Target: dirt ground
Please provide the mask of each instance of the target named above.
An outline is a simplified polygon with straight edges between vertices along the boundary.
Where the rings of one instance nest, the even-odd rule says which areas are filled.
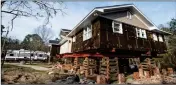
[[[27,64],[13,63],[6,63],[6,64],[18,66],[23,67],[28,67],[36,70],[43,71],[49,71],[51,69],[46,66],[50,66],[48,65],[43,65],[43,66],[40,64]]]
[[[51,74],[49,75],[47,71],[42,71],[33,69],[28,67],[24,67],[13,65],[5,64],[2,69],[1,74],[2,74],[2,78],[1,79],[2,83],[7,84],[45,84],[56,81],[57,80],[64,77],[67,77],[67,75],[60,74],[54,73],[56,74]]]

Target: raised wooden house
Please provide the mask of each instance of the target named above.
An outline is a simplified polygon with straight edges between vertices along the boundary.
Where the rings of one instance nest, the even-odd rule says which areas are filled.
[[[152,59],[153,58],[158,57],[158,54],[162,54],[167,52],[167,48],[165,42],[165,36],[170,34],[160,30],[133,4],[126,4],[124,5],[120,5],[101,7],[97,7],[92,10],[84,19],[73,28],[73,30],[63,37],[59,44],[61,45],[60,51],[63,53],[59,54],[64,58],[72,58],[71,61],[73,66],[78,69],[84,68],[85,75],[101,74],[105,75],[109,78],[115,78],[118,76],[115,74],[124,73],[130,71],[129,65],[135,65],[139,67],[140,63],[145,61],[146,58]]]

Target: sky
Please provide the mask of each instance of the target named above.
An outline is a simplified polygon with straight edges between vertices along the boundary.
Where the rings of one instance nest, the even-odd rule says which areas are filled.
[[[125,4],[130,4],[132,3],[137,6],[138,9],[141,10],[144,15],[145,15],[157,26],[161,24],[167,24],[172,18],[176,18],[176,2],[153,2],[155,1],[149,2],[131,2],[109,1],[110,2],[104,1],[100,2],[96,1],[77,1],[73,2],[64,2],[66,9],[62,10],[67,14],[63,15],[60,13],[59,13],[50,20],[51,30],[52,28],[53,32],[52,34],[54,34],[53,39],[57,38],[59,35],[60,30],[61,28],[68,29],[72,29],[89,13],[92,9],[96,7],[107,6]],[[44,19],[36,20],[35,18],[31,17],[19,17],[21,18],[16,18],[14,22],[14,27],[12,31],[10,31],[8,37],[16,38],[22,41],[27,34],[31,34],[34,33],[34,29],[41,25],[42,25]],[[5,14],[2,18],[2,24],[5,24],[3,25],[7,26],[9,25],[8,23],[10,19],[11,19],[9,15]]]

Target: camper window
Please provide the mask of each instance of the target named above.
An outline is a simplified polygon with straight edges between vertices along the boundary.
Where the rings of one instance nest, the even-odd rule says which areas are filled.
[[[124,34],[123,33],[122,24],[114,21],[112,23],[113,32],[116,33]]]
[[[34,56],[34,54],[30,54],[30,56]]]
[[[14,54],[10,54],[10,56],[14,56]]]
[[[39,57],[42,57],[42,54],[39,54]]]

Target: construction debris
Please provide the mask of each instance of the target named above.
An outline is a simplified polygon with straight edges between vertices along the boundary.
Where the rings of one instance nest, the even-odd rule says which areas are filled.
[[[119,74],[118,77],[119,84],[124,84],[125,82],[125,78],[124,74]]]

